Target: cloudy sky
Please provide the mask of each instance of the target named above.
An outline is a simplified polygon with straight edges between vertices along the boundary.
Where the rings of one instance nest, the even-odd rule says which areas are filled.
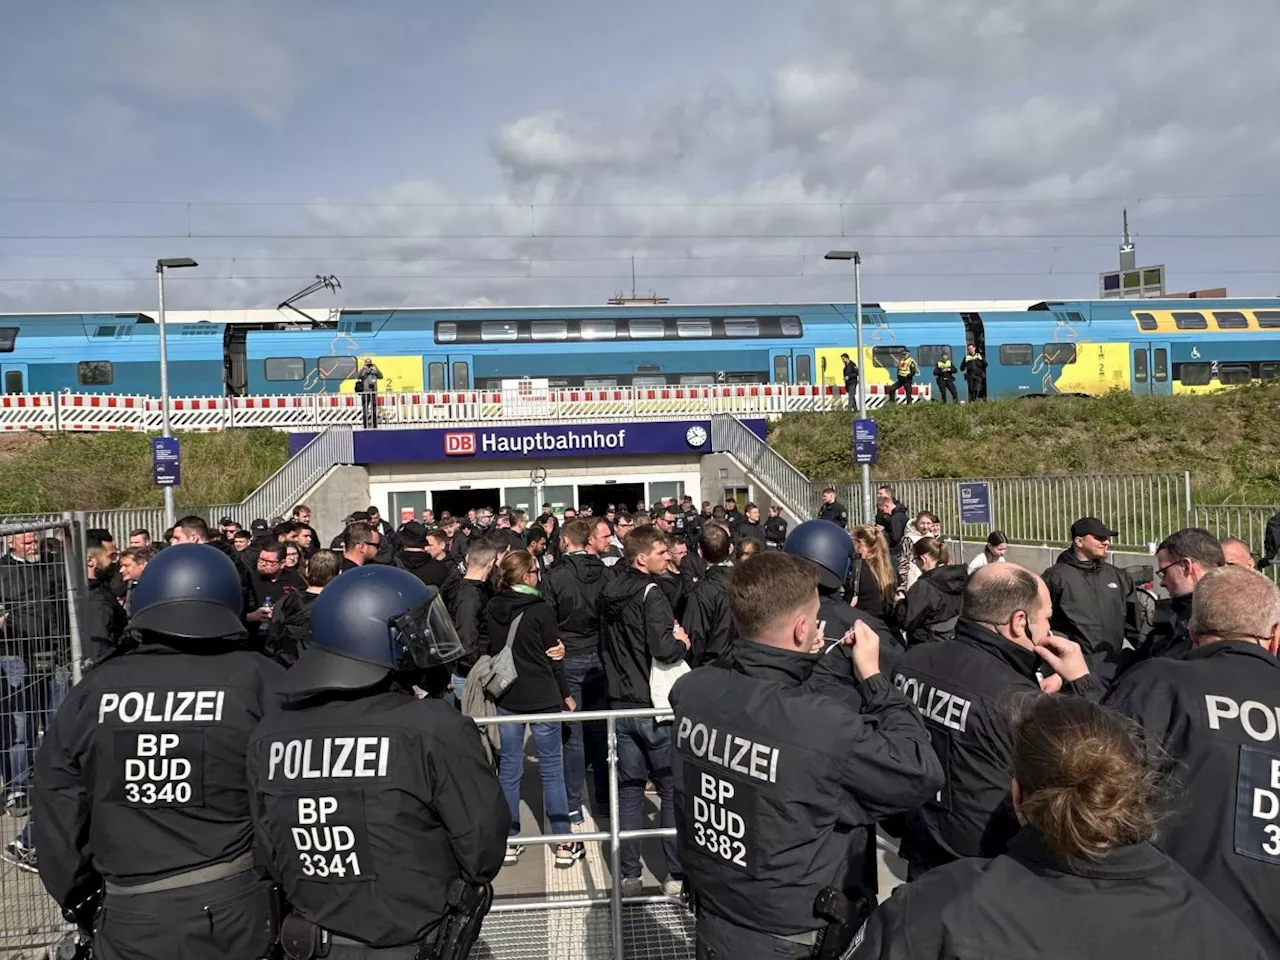
[[[9,6],[0,40],[0,311],[151,309],[155,257],[194,256],[202,266],[173,276],[172,305],[190,308],[273,306],[319,274],[337,274],[344,290],[313,305],[400,306],[476,303],[599,303],[630,286],[633,256],[639,288],[683,301],[850,300],[848,269],[820,258],[831,247],[862,250],[866,300],[1096,296],[1098,271],[1115,266],[1121,208],[1128,204],[1142,263],[1166,263],[1174,289],[1224,285],[1239,295],[1280,294],[1280,2],[1272,0],[671,0],[632,4],[577,0],[369,0],[73,0]]]

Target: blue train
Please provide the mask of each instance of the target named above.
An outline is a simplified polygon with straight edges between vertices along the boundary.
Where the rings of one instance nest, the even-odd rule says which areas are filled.
[[[172,394],[179,396],[350,392],[362,357],[372,357],[386,377],[381,389],[403,391],[492,389],[510,377],[547,377],[554,386],[613,387],[757,382],[839,385],[842,353],[854,354],[854,307],[848,304],[577,307],[341,310],[299,324],[271,311],[223,311],[170,315],[167,338]],[[1280,299],[1163,299],[969,304],[864,304],[865,350],[860,366],[868,383],[891,383],[897,353],[910,349],[926,378],[944,347],[958,358],[974,342],[987,360],[990,397],[1103,393],[1116,388],[1143,393],[1198,393],[1280,378]],[[5,393],[80,392],[151,395],[158,392],[158,329],[151,315],[129,314],[0,315],[0,375]]]

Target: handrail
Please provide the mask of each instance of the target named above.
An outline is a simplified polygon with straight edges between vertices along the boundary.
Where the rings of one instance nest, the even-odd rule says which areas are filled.
[[[712,447],[714,451],[729,453],[739,460],[743,467],[761,479],[775,496],[797,517],[807,520],[816,510],[816,499],[813,482],[791,463],[732,414],[718,414],[712,417]]]

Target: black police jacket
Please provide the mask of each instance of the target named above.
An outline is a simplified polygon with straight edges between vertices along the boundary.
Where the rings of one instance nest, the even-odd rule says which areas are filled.
[[[853,676],[852,658],[850,649],[841,645],[840,641],[856,622],[865,622],[877,635],[880,641],[880,661],[882,674],[892,678],[894,667],[905,653],[905,647],[898,636],[880,619],[861,609],[852,606],[838,593],[820,593],[819,618],[819,632],[824,641],[824,654],[815,666],[808,687],[838,696],[851,697],[855,708],[860,708],[861,702]]]
[[[1066,549],[1043,575],[1053,606],[1051,625],[1054,631],[1079,643],[1086,654],[1122,648],[1128,621],[1128,604],[1135,588],[1124,571],[1105,561],[1080,561],[1071,549]]]
[[[1010,844],[1008,853],[989,860],[968,859],[937,869],[925,877],[900,887],[877,909],[856,939],[852,960],[970,960],[974,958],[1160,958],[1164,960],[1201,960],[1215,956],[1259,960],[1268,955],[1200,883],[1149,842],[1113,849],[1101,861],[1063,860],[1051,853],[1037,832],[1024,829]]]
[[[1186,793],[1180,804],[1180,815],[1165,825],[1160,845],[1236,913],[1275,957],[1280,955],[1280,784],[1280,662],[1263,648],[1244,641],[1223,641],[1199,647],[1179,658],[1159,658],[1136,666],[1121,677],[1103,703],[1139,721],[1176,762]]]
[[[686,648],[673,634],[675,619],[671,606],[656,578],[650,577],[632,568],[627,568],[611,579],[602,592],[597,606],[601,634],[600,654],[606,677],[610,704],[612,708],[652,707],[649,677],[653,661],[669,664],[679,663],[686,658]]]
[[[947,778],[942,790],[907,818],[907,834],[902,843],[901,855],[911,863],[914,874],[961,857],[991,857],[1003,852],[1018,828],[1010,800],[1013,743],[1009,717],[1010,705],[1017,695],[1040,692],[1037,670],[1040,662],[1035,653],[1000,636],[995,631],[960,617],[953,641],[923,644],[909,649],[893,672],[893,682],[923,714]],[[1100,681],[1091,674],[1074,683],[1064,684],[1063,693],[1100,699],[1105,691]]]
[[[599,626],[596,605],[605,585],[614,573],[600,558],[583,550],[564,554],[547,572],[542,582],[542,594],[554,609],[559,628],[559,636],[566,646],[566,656],[574,657],[598,654],[599,644]]]
[[[477,726],[444,701],[390,691],[355,700],[311,700],[275,712],[256,727],[247,751],[255,836],[295,913],[328,930],[379,948],[420,942],[445,915],[450,884],[459,877],[474,883],[492,880],[502,866],[510,816],[495,773],[486,760]]]
[[[785,543],[788,527],[786,519],[780,516],[772,516],[765,520],[763,524],[767,543],[779,548]]]
[[[835,523],[843,528],[847,528],[848,522],[848,515],[847,510],[842,504],[837,501],[832,501],[834,502],[821,504],[818,511],[817,519],[827,520]]]
[[[691,667],[707,665],[727,654],[737,634],[732,618],[727,593],[727,584],[732,568],[732,564],[716,564],[707,568],[703,578],[688,592],[682,624],[688,635],[691,643],[687,661]]]
[[[672,744],[675,808],[681,863],[700,908],[737,925],[776,935],[799,935],[823,926],[814,916],[814,898],[828,885],[853,893],[875,870],[873,847],[869,841],[876,820],[915,807],[939,788],[942,773],[919,715],[881,673],[861,682],[861,711],[839,696],[828,696],[806,687],[818,656],[780,650],[741,640],[721,665],[693,671],[676,681],[670,697],[675,713]]]
[[[123,885],[134,885],[233,860],[251,851],[252,833],[244,758],[250,732],[275,701],[271,691],[284,669],[258,654],[200,640],[206,649],[228,652],[200,655],[150,641],[104,661],[73,688],[47,729],[35,763],[33,826],[43,884],[61,905],[70,906],[104,878]]]

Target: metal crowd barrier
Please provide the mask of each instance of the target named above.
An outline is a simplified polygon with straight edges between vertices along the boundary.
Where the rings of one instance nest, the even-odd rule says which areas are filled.
[[[1263,554],[1266,527],[1271,518],[1280,513],[1280,505],[1210,505],[1200,504],[1192,508],[1190,525],[1206,528],[1220,538],[1235,537],[1247,543],[1254,554],[1259,555]],[[1280,582],[1280,563],[1274,563],[1262,571],[1275,582]]]

